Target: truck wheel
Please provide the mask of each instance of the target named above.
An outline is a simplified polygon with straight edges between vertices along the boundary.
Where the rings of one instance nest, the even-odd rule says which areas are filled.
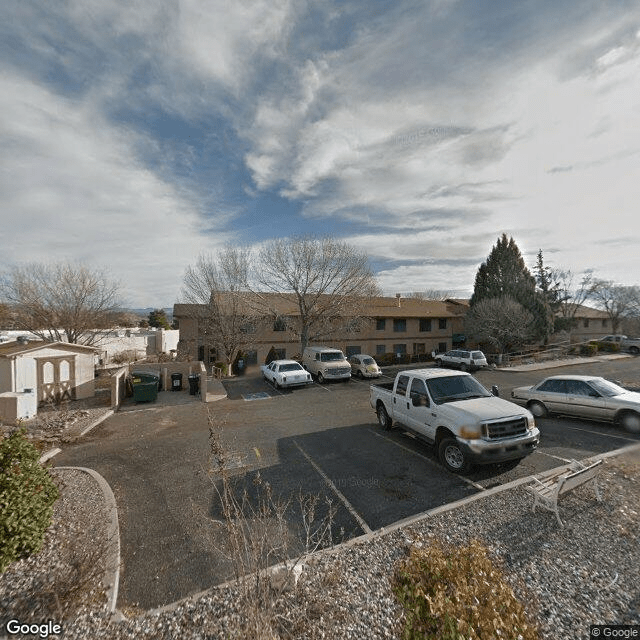
[[[627,432],[634,433],[640,433],[640,414],[631,411],[627,411],[620,416],[620,423]]]
[[[460,474],[466,472],[471,466],[469,459],[456,440],[452,438],[445,438],[440,443],[438,450],[440,462],[450,471]]]
[[[318,383],[321,384],[325,382],[325,379],[322,373],[320,372],[319,371],[317,375]]]
[[[386,430],[390,430],[392,427],[392,421],[389,416],[385,409],[384,405],[380,404],[377,409],[377,413],[378,421],[381,427]]]
[[[629,349],[630,353],[633,355],[637,355],[640,353],[640,349],[636,346],[631,346]]]
[[[442,360],[438,359],[437,360],[436,358],[435,363],[437,367],[442,367]]]

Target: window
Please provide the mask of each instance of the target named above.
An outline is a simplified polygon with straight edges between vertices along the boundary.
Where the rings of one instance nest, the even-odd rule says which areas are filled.
[[[360,354],[361,352],[361,347],[356,345],[347,345],[346,350],[346,355],[348,358],[356,354]]]
[[[603,319],[602,322],[602,327],[604,328],[608,327],[608,321],[607,319]]]
[[[591,387],[584,382],[579,380],[566,380],[566,393],[573,395],[580,396],[596,396],[597,394]]]
[[[537,387],[537,390],[546,392],[561,393],[566,393],[565,380],[545,380],[541,385]]]
[[[286,323],[284,319],[280,316],[278,316],[274,321],[273,327],[273,331],[277,331],[277,332],[286,330]]]
[[[413,343],[413,354],[416,355],[422,354],[426,353],[426,344],[424,343]]]
[[[378,318],[376,322],[376,330],[385,330],[386,326],[386,319],[382,318]]]
[[[406,395],[406,391],[408,386],[409,378],[408,376],[403,375],[398,377],[396,389],[396,393],[402,395]]]
[[[394,344],[393,347],[393,353],[396,354],[406,354],[407,350],[406,349],[406,344]]]
[[[440,342],[438,345],[438,352],[446,352],[447,350],[447,343],[445,342]]]
[[[431,319],[421,318],[419,322],[419,331],[424,332],[430,332],[432,329]]]
[[[248,321],[246,322],[241,323],[240,328],[241,333],[249,334],[253,334],[256,333],[256,324],[250,321]]]
[[[410,393],[410,397],[414,406],[421,406],[428,407],[430,403],[429,402],[427,393],[424,381],[418,378],[414,378],[411,383]]]
[[[440,330],[443,330],[447,328],[447,319],[445,318],[440,318],[438,321]]]
[[[258,362],[257,357],[257,351],[255,350],[248,350],[244,352],[245,356],[245,361],[247,365],[257,365]]]
[[[286,359],[286,349],[282,348],[276,348],[275,350],[274,348],[275,359],[277,360]]]
[[[589,319],[587,318],[586,317],[583,321],[583,326],[584,328],[588,328],[589,326]]]
[[[379,345],[376,345],[376,355],[381,355],[386,353],[386,346],[383,344]]]
[[[396,332],[406,332],[406,319],[394,319],[393,322],[393,331]]]

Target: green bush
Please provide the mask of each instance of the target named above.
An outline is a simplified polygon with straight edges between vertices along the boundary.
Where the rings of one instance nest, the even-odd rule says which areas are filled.
[[[591,344],[584,344],[580,346],[580,355],[589,357],[597,355],[597,348],[595,344],[589,343]]]
[[[479,541],[472,541],[468,546],[458,547],[435,540],[426,547],[412,549],[409,555],[397,568],[393,580],[393,591],[405,610],[405,617],[402,637],[408,640],[487,640],[495,638],[530,640],[537,640],[538,635],[536,627],[504,577],[502,571],[490,557],[487,549]]]
[[[614,342],[606,341],[598,341],[591,343],[596,346],[598,351],[605,352],[618,353],[621,349],[620,344]]]
[[[14,561],[39,551],[42,545],[45,532],[51,523],[54,502],[59,496],[59,491],[48,472],[39,462],[39,451],[25,438],[25,430],[21,429],[0,442],[0,574]]]

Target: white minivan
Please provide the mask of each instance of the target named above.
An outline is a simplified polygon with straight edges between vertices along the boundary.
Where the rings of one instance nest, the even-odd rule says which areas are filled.
[[[306,347],[303,354],[302,364],[307,371],[316,376],[319,384],[326,380],[349,380],[351,376],[351,367],[342,351],[338,349],[320,346],[313,346],[311,347]]]

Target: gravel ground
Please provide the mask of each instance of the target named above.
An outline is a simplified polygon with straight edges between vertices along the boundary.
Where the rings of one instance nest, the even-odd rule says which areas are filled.
[[[588,637],[589,624],[640,624],[640,452],[634,453],[604,460],[600,475],[602,502],[596,502],[592,486],[581,486],[561,500],[561,516],[566,526],[560,529],[552,512],[531,512],[532,496],[520,486],[470,502],[463,506],[428,517],[418,523],[316,555],[307,560],[296,588],[283,594],[275,604],[271,615],[282,638],[399,638],[403,614],[392,593],[389,580],[398,561],[407,554],[412,545],[424,545],[433,535],[453,543],[464,543],[475,537],[483,541],[501,560],[517,594],[539,621],[541,639],[558,640]],[[171,610],[145,613],[138,617],[118,622],[111,621],[105,607],[97,602],[99,588],[89,592],[84,603],[64,625],[64,638],[124,639],[248,637],[246,610],[241,610],[239,587],[224,586],[181,602]],[[65,488],[42,552],[36,557],[13,564],[0,579],[0,604],[3,618],[15,615],[16,603],[30,602],[42,582],[54,580],[49,574],[64,570],[64,555],[71,546],[76,554],[85,554],[104,527],[104,518],[92,479],[77,472],[64,472]],[[31,610],[31,620],[61,619],[42,608]]]

